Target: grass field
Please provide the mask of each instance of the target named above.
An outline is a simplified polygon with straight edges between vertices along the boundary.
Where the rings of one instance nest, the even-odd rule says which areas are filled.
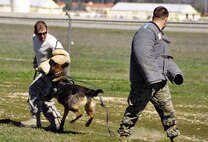
[[[115,134],[114,138],[110,136],[106,128],[106,111],[100,106],[98,101],[96,109],[95,118],[88,129],[84,125],[87,119],[86,115],[74,124],[68,122],[75,116],[70,112],[65,125],[65,132],[60,134],[45,131],[42,129],[20,128],[10,124],[0,124],[0,142],[35,142],[39,141],[52,142],[114,142],[118,141],[117,130],[124,111],[126,106],[126,101],[129,91],[129,60],[131,40],[135,31],[98,29],[83,29],[73,28],[71,33],[74,44],[71,47],[70,53],[72,61],[70,68],[70,75],[75,79],[89,82],[104,90],[103,98],[108,109],[109,113],[109,127]],[[171,47],[171,52],[174,57],[175,62],[179,65],[184,73],[185,81],[183,85],[177,86],[170,84],[171,93],[177,116],[178,126],[181,132],[180,142],[208,142],[208,86],[207,88],[208,80],[208,46],[208,34],[204,33],[185,33],[167,32],[168,35],[172,42]],[[31,64],[33,56],[32,44],[31,42],[33,30],[33,26],[21,25],[14,25],[0,24],[1,33],[0,36],[0,51],[1,55],[0,60],[0,119],[10,119],[18,122],[29,118],[29,110],[26,104],[28,87],[32,80],[34,72]],[[151,104],[149,104],[142,115],[134,130],[131,138],[133,142],[140,141],[150,141],[165,142],[169,140],[166,137],[160,122],[159,117]],[[68,39],[67,28],[61,27],[49,27],[49,32],[56,36],[62,43],[67,50]],[[61,105],[56,103],[62,115],[64,110]],[[46,127],[49,123],[42,116],[43,124]],[[82,84],[90,87],[94,87],[86,84]]]

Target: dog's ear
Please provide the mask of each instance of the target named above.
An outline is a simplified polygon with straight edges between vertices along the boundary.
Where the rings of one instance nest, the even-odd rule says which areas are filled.
[[[68,67],[66,66],[69,66],[69,63],[64,63],[62,66],[61,64],[62,68]]]
[[[52,66],[56,64],[54,60],[52,59],[50,59],[49,62],[50,66]]]

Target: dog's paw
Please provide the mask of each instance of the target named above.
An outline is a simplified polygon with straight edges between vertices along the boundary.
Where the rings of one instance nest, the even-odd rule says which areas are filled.
[[[93,119],[94,118],[90,118],[86,123],[85,126],[88,127],[89,127]]]

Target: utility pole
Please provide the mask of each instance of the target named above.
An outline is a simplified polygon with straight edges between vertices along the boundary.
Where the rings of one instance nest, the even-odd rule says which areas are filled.
[[[204,0],[204,14],[207,13],[207,0]]]

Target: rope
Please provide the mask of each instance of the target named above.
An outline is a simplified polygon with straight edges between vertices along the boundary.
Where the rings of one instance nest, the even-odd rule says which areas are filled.
[[[100,98],[100,102],[101,104],[100,105],[105,109],[106,113],[106,127],[111,137],[115,137],[115,135],[110,129],[108,124],[109,120],[109,115],[108,110],[103,101],[101,97],[102,96],[98,94],[99,100]]]
[[[72,81],[75,82],[73,81],[79,82],[93,86],[95,88],[99,88],[97,86],[91,83],[84,81],[75,79],[70,76],[65,76],[70,80],[68,81]]]
[[[37,70],[35,70],[33,78],[34,81],[37,75]]]

